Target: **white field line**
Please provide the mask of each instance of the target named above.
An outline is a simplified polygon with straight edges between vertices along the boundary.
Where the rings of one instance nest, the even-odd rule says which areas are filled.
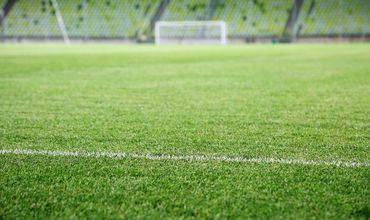
[[[329,161],[321,160],[288,159],[278,158],[255,158],[239,157],[223,156],[201,155],[179,155],[159,154],[139,153],[119,152],[99,151],[95,152],[91,151],[61,151],[39,150],[15,149],[0,149],[0,155],[35,155],[56,156],[75,157],[98,158],[122,159],[129,158],[155,160],[190,161],[209,161],[226,162],[245,163],[268,164],[284,164],[318,166],[326,166],[349,167],[366,167],[370,166],[370,162],[358,162],[334,160]]]

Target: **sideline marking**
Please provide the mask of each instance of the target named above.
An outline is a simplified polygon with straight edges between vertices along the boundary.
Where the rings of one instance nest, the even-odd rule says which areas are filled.
[[[75,157],[100,158],[122,159],[127,158],[143,159],[154,160],[171,160],[176,161],[180,160],[187,161],[208,161],[231,162],[239,163],[276,164],[287,164],[310,165],[312,166],[317,165],[321,165],[343,167],[366,167],[370,166],[370,163],[366,162],[357,162],[347,161],[333,160],[329,161],[321,160],[312,160],[294,159],[272,158],[258,158],[236,157],[229,156],[195,155],[179,155],[161,154],[139,153],[120,152],[98,151],[61,151],[39,150],[15,149],[0,149],[0,155],[35,155]]]

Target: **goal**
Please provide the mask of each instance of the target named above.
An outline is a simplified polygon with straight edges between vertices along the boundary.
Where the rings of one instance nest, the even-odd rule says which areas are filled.
[[[227,44],[227,30],[226,23],[222,21],[160,21],[155,23],[155,43],[158,44]]]

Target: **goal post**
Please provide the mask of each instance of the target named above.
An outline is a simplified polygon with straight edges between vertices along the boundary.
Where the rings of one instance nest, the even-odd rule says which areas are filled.
[[[164,44],[227,44],[227,27],[225,21],[159,21],[155,23],[155,42],[157,45]]]

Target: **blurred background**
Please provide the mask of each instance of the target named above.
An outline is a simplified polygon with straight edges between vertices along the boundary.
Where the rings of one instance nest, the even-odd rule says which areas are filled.
[[[0,0],[0,37],[2,41],[59,41],[67,38],[73,41],[109,41],[132,42],[154,42],[155,34],[155,24],[159,21],[224,21],[227,27],[228,42],[278,42],[311,41],[368,41],[370,36],[370,0],[215,0]],[[200,28],[184,31],[184,28],[174,28],[168,31],[167,36],[172,35],[177,37],[189,35],[199,37],[205,37],[219,34],[219,30],[205,32],[207,27],[203,26],[201,31]]]

